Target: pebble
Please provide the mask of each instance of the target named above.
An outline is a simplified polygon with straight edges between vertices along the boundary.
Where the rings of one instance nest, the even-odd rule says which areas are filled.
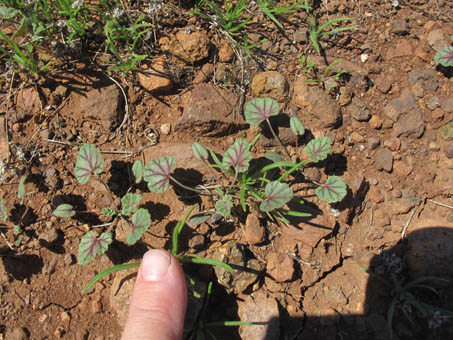
[[[446,143],[443,148],[445,154],[449,159],[453,158],[453,143]]]
[[[264,227],[260,224],[259,218],[255,215],[250,213],[247,217],[246,222],[244,229],[245,239],[246,242],[253,245],[261,243],[265,240],[265,231]]]
[[[369,121],[368,124],[369,122],[370,127],[377,130],[382,128],[383,124],[382,120],[379,116],[375,115],[373,115]]]
[[[368,147],[370,150],[374,150],[375,149],[380,145],[380,141],[379,138],[375,137],[369,137],[367,141]]]
[[[375,186],[371,186],[370,190],[369,191],[369,199],[375,203],[380,203],[384,201],[384,196],[380,189]]]
[[[384,145],[392,151],[397,151],[400,149],[401,143],[400,139],[394,137],[389,139],[388,139],[384,141]]]
[[[64,263],[69,266],[70,265],[74,264],[75,262],[75,258],[73,254],[69,254],[69,253],[65,255],[64,259]]]
[[[283,253],[272,252],[268,254],[267,261],[267,273],[271,276],[278,282],[283,282],[292,280],[294,273],[294,262],[292,258],[288,255]]]
[[[434,151],[435,152],[440,150],[440,146],[436,142],[430,141],[428,144],[428,148],[430,151]]]
[[[44,232],[39,235],[39,239],[40,243],[45,243],[45,245],[49,246],[53,244],[58,240],[59,236],[57,231],[56,228],[51,228],[51,229],[45,232]]]
[[[385,148],[384,148],[377,150],[375,154],[375,165],[378,171],[379,170],[384,170],[388,172],[392,172],[393,162],[393,157],[392,153],[389,149]]]
[[[196,235],[190,239],[189,242],[189,247],[193,249],[201,248],[204,244],[205,243],[205,239],[203,235]]]
[[[160,130],[163,135],[169,135],[171,131],[171,124],[169,123],[165,123],[161,125]]]
[[[218,56],[219,62],[226,63],[228,63],[232,61],[234,56],[234,52],[232,48],[229,44],[225,42],[220,48],[218,54]]]
[[[265,71],[257,74],[252,80],[251,85],[251,89],[255,96],[260,97],[264,96],[273,98],[278,101],[283,101],[288,97],[289,86],[285,78],[281,73],[274,71]]]
[[[25,330],[26,329],[24,329],[20,327],[17,327],[12,330],[12,331],[7,333],[6,338],[8,340],[28,340],[29,338],[29,336]]]

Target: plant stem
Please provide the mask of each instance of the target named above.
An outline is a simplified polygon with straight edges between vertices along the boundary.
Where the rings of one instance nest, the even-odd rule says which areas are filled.
[[[112,193],[110,189],[105,182],[101,179],[99,175],[96,174],[96,177],[101,184],[103,185],[107,192],[112,202],[112,204],[115,204],[115,201]],[[119,207],[115,205],[116,210],[119,210]]]
[[[181,187],[187,190],[197,193],[201,195],[205,195],[212,196],[212,195],[210,192],[209,194],[200,190],[198,190],[194,188],[187,186],[183,184],[177,180],[172,176],[170,174],[170,179],[176,184]]]
[[[272,127],[271,123],[270,123],[269,119],[266,119],[266,121],[269,127],[271,132],[276,140],[277,140],[284,151],[289,161],[291,161],[291,157],[288,152],[286,148],[281,140],[278,135],[277,135]]]

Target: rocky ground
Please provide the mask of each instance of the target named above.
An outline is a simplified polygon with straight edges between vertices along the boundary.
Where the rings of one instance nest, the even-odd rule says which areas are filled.
[[[191,145],[196,140],[222,154],[238,137],[251,141],[261,129],[248,126],[243,118],[243,104],[255,97],[269,96],[278,100],[284,113],[295,112],[308,131],[302,140],[293,139],[288,126],[279,125],[279,134],[293,157],[305,158],[301,147],[313,137],[328,136],[333,140],[331,156],[318,167],[307,168],[306,175],[312,180],[323,182],[327,175],[340,175],[349,186],[348,195],[342,203],[331,205],[316,200],[313,189],[305,189],[307,203],[299,208],[313,215],[290,226],[273,224],[255,214],[196,227],[187,226],[182,235],[182,251],[218,259],[250,269],[231,274],[205,267],[187,266],[186,271],[197,280],[197,291],[205,291],[208,282],[215,281],[208,320],[270,321],[268,325],[212,330],[221,339],[389,339],[386,315],[392,300],[392,289],[360,268],[383,274],[395,273],[406,282],[424,275],[453,277],[450,261],[453,251],[453,91],[450,69],[442,69],[432,60],[436,52],[451,44],[453,5],[447,1],[433,0],[400,1],[397,8],[389,1],[327,1],[320,6],[320,20],[341,16],[358,18],[359,29],[322,40],[328,62],[344,59],[337,67],[346,71],[332,91],[308,83],[299,58],[304,53],[322,69],[324,62],[309,44],[305,14],[301,12],[285,19],[283,35],[262,13],[249,23],[249,40],[261,43],[251,59],[210,26],[187,13],[165,12],[175,24],[165,28],[159,41],[160,51],[142,68],[153,71],[112,78],[81,62],[33,87],[18,79],[12,85],[2,77],[1,154],[7,166],[2,174],[0,196],[10,213],[10,219],[24,226],[23,239],[16,246],[12,227],[3,227],[0,268],[0,338],[11,340],[28,339],[118,339],[127,314],[127,307],[133,284],[133,271],[113,274],[100,281],[86,296],[80,290],[98,271],[139,258],[149,246],[168,249],[172,229],[194,203],[198,210],[213,208],[213,202],[203,197],[193,197],[175,186],[162,195],[139,188],[154,223],[139,244],[129,248],[124,242],[128,230],[117,229],[117,239],[106,254],[81,267],[76,262],[79,240],[92,226],[103,222],[94,214],[76,220],[57,218],[51,213],[59,203],[73,203],[89,211],[99,211],[113,202],[97,181],[80,186],[74,176],[75,157],[82,143],[97,143],[106,161],[105,180],[118,198],[130,187],[132,163],[139,158],[147,162],[159,156],[172,155],[177,161],[175,175],[189,183],[209,180],[213,173],[192,156]],[[452,319],[422,312],[400,300],[393,319],[394,339],[445,339],[453,337]],[[440,296],[416,290],[416,298],[453,311],[452,284],[439,286]],[[271,135],[264,134],[253,151],[259,156],[279,148]],[[19,176],[28,170],[25,205],[16,199]],[[191,297],[191,312],[200,308],[200,300]],[[404,311],[413,317],[414,326],[405,318]],[[323,79],[328,86],[332,79]]]

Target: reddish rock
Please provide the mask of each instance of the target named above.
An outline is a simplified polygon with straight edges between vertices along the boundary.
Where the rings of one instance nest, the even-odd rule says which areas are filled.
[[[383,194],[380,189],[375,186],[372,186],[369,191],[369,199],[373,201],[375,203],[380,203],[384,201],[385,199],[384,195]]]
[[[228,63],[232,61],[234,56],[234,52],[232,48],[229,44],[225,42],[220,48],[218,52],[218,56],[219,62],[226,63]]]
[[[283,101],[287,98],[288,94],[289,87],[287,82],[284,76],[280,73],[276,71],[268,71],[259,73],[254,77],[251,83],[251,88],[255,96],[260,97],[271,97],[279,101]]]
[[[194,84],[196,85],[207,81],[211,78],[214,73],[214,65],[210,63],[207,63],[203,65],[196,75],[193,81]]]
[[[396,138],[397,137],[393,137],[384,141],[384,145],[392,151],[397,151],[400,149],[401,143],[400,139]]]
[[[404,39],[397,43],[395,47],[392,47],[387,51],[386,58],[388,60],[395,58],[406,56],[409,56],[413,54],[413,50],[411,44],[409,43],[409,39]]]
[[[381,148],[375,152],[375,165],[378,171],[379,170],[384,170],[388,172],[392,172],[393,162],[393,157],[392,153],[389,149],[385,148]]]
[[[388,93],[392,87],[393,79],[392,77],[385,75],[379,77],[375,80],[375,84],[377,88],[377,89],[383,93]]]
[[[257,244],[262,243],[265,239],[265,231],[264,227],[260,224],[259,218],[255,215],[250,213],[247,217],[245,227],[244,226],[245,241],[250,244]]]
[[[198,62],[209,56],[209,41],[205,33],[197,31],[190,33],[186,33],[183,29],[182,31],[178,31],[174,37],[162,39],[159,42],[163,51],[171,53],[179,59],[188,64]]]
[[[278,282],[283,282],[292,280],[294,273],[294,262],[292,258],[286,254],[272,252],[268,254],[267,261],[267,273],[271,276]]]
[[[144,66],[138,74],[138,80],[142,87],[151,92],[163,92],[171,90],[173,87],[173,83],[169,75],[168,69],[164,58],[160,57],[153,62],[151,66]]]
[[[412,166],[408,165],[406,162],[402,161],[396,161],[394,165],[394,170],[396,174],[406,177],[407,176],[412,172]]]
[[[41,108],[41,102],[38,94],[34,87],[26,87],[21,90],[18,94],[16,98],[16,111],[22,111],[17,116],[31,115],[40,112]]]

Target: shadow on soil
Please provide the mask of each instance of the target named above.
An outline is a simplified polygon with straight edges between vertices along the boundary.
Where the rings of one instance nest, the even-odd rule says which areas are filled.
[[[334,310],[330,316],[306,316],[302,318],[291,318],[283,307],[279,306],[280,317],[268,320],[265,325],[243,326],[256,328],[252,333],[261,335],[256,337],[242,335],[242,339],[257,339],[276,340],[280,339],[307,340],[325,339],[330,340],[387,340],[391,338],[387,322],[388,311],[394,299],[396,302],[392,322],[393,339],[404,340],[422,339],[437,340],[453,338],[453,317],[436,315],[427,309],[422,307],[423,303],[447,310],[453,310],[453,268],[449,265],[453,256],[453,229],[444,227],[432,227],[415,231],[394,247],[371,258],[368,269],[374,275],[370,275],[367,284],[364,305],[364,314],[346,315]],[[216,285],[211,296],[209,311],[213,311],[204,322],[224,320],[238,320],[237,307],[237,298],[226,293],[224,288]],[[410,297],[396,294],[396,287],[391,278],[392,273],[402,286],[422,277],[449,278],[450,282],[430,281],[424,282],[430,289],[412,288],[404,290],[415,298],[415,303]],[[218,339],[241,339],[237,327],[213,327],[209,329]],[[437,290],[438,294],[433,292],[433,288]],[[256,314],[261,314],[257,309]]]

